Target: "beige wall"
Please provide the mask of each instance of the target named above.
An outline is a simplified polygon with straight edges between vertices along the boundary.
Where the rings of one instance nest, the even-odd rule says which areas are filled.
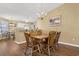
[[[37,26],[43,30],[47,32],[51,31],[52,30],[62,31],[61,32],[60,42],[68,43],[73,44],[79,45],[79,16],[78,18],[79,14],[79,4],[65,4],[61,6],[60,7],[55,9],[55,10],[49,12],[47,16],[43,18],[45,19],[41,20],[39,19],[41,18],[38,19]],[[48,22],[50,18],[54,16],[58,16],[59,14],[61,17],[61,24],[58,26],[52,27],[54,26],[50,27],[49,28]]]

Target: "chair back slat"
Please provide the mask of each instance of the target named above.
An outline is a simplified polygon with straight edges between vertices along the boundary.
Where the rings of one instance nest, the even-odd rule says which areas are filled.
[[[61,32],[54,31],[50,31],[49,34],[48,40],[48,44],[53,46],[53,45],[57,44],[60,36]]]
[[[48,43],[50,45],[54,45],[55,40],[56,38],[57,32],[55,31],[51,31],[49,32]]]

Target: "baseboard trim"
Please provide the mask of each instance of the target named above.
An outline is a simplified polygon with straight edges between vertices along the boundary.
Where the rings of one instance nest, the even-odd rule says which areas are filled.
[[[61,44],[69,45],[70,46],[79,47],[79,45],[67,43],[63,42],[58,42]],[[21,41],[23,42],[14,41],[18,44],[22,44],[26,42],[27,41]]]
[[[26,42],[27,41],[21,41],[23,42],[14,41],[18,44],[22,44]]]
[[[68,45],[70,46],[79,47],[79,45],[67,43],[61,42],[58,43]]]

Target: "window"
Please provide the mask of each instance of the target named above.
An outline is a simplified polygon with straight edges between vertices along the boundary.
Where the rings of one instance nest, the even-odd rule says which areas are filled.
[[[8,21],[2,20],[0,22],[0,34],[5,34],[3,33],[8,32],[8,28],[9,30],[8,25]]]

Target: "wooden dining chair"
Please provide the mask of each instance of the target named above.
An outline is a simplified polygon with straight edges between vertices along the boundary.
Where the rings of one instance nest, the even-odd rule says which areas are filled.
[[[58,43],[58,42],[60,35],[61,32],[54,31],[50,31],[49,33],[47,46],[48,54],[50,57],[51,53],[50,54],[51,50],[52,50],[55,55],[55,51],[58,46],[59,46]]]
[[[55,51],[58,47],[59,49],[59,44],[58,43],[61,32],[57,32],[56,38],[54,43],[55,45]]]
[[[38,41],[34,39],[29,35],[25,33],[25,36],[27,45],[26,49],[27,51],[26,52],[26,56],[27,54],[32,56],[33,54],[34,53],[38,51],[40,55],[41,50],[40,52],[40,48],[39,41]]]

